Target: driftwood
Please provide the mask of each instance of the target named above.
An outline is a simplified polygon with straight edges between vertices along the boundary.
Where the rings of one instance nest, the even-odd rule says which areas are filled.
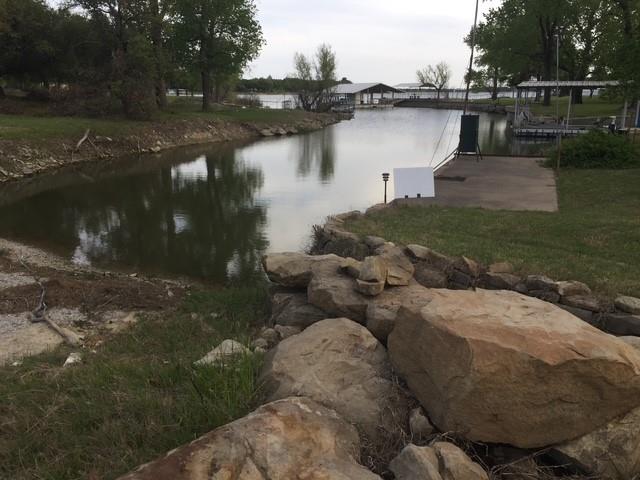
[[[71,346],[78,346],[82,344],[82,338],[74,332],[58,325],[47,316],[46,291],[46,287],[38,277],[24,261],[21,257],[20,262],[23,267],[34,279],[40,288],[41,290],[38,307],[30,313],[30,320],[35,323],[40,322],[44,322],[53,330],[60,335],[67,344]]]
[[[77,151],[82,145],[89,137],[90,133],[90,129],[87,129],[84,135],[78,142],[74,150]]]

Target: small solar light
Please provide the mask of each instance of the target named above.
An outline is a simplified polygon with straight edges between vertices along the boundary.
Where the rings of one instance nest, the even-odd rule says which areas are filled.
[[[387,184],[389,180],[390,174],[388,173],[383,173],[382,176],[384,183],[384,202],[386,205],[387,201]]]

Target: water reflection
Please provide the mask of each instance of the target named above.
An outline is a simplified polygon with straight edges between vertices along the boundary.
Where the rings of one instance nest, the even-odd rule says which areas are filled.
[[[332,179],[334,175],[335,165],[335,129],[326,129],[320,131],[297,137],[299,148],[296,156],[297,162],[297,170],[298,176],[303,178],[307,177],[317,170],[317,178],[324,183],[329,183]]]
[[[218,282],[252,275],[260,257],[266,250],[289,251],[302,249],[310,235],[312,225],[323,221],[329,214],[368,207],[383,200],[383,185],[380,174],[397,168],[436,165],[454,148],[458,140],[460,112],[422,109],[391,109],[383,111],[358,111],[355,119],[312,133],[239,145],[215,145],[180,149],[166,154],[84,166],[79,170],[29,180],[0,188],[0,234],[49,249],[75,262],[163,274],[183,274]],[[505,116],[482,114],[480,124],[480,146],[484,154],[529,153],[538,149],[540,145],[517,142],[510,138]],[[392,181],[389,186],[389,196],[394,196]]]
[[[261,255],[269,245],[264,232],[266,209],[255,202],[256,193],[265,184],[261,169],[237,160],[234,149],[214,149],[190,163],[164,167],[140,174],[114,177],[36,195],[12,208],[3,206],[0,213],[3,234],[51,246],[73,246],[72,259],[78,263],[119,264],[146,271],[182,274],[219,280],[252,275]]]

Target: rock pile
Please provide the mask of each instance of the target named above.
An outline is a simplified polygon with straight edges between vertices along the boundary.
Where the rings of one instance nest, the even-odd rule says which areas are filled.
[[[215,431],[124,478],[130,480],[223,478],[254,479],[372,479],[392,473],[397,480],[425,478],[435,480],[487,480],[486,468],[517,460],[535,473],[539,462],[552,469],[553,461],[585,474],[611,480],[631,479],[640,474],[640,339],[616,338],[605,331],[633,334],[638,315],[636,299],[621,296],[613,307],[600,302],[585,284],[573,281],[558,282],[541,275],[519,276],[508,262],[485,266],[467,257],[452,258],[416,244],[403,248],[373,236],[361,241],[342,229],[339,217],[320,232],[322,255],[294,253],[269,254],[262,260],[266,274],[280,289],[273,297],[272,328],[264,328],[253,346],[255,351],[267,351],[260,378],[268,403],[252,414]],[[485,452],[509,451],[509,461],[501,456],[463,451],[470,442],[482,442]],[[375,474],[359,463],[362,442],[368,465],[375,465]],[[532,448],[551,453],[544,457],[531,457]],[[355,254],[344,258],[338,248]]]

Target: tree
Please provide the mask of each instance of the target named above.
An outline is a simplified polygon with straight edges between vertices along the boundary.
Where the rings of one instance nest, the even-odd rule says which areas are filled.
[[[437,91],[437,99],[440,100],[440,94],[443,89],[447,88],[452,75],[452,71],[450,67],[446,62],[443,61],[434,66],[430,65],[426,68],[422,70],[418,70],[416,73],[418,81],[420,82],[421,86],[427,86],[433,88]]]
[[[294,64],[296,72],[296,77],[300,82],[300,87],[298,90],[298,102],[303,109],[309,111],[315,110],[316,111],[326,110],[330,107],[332,91],[337,82],[336,77],[337,60],[336,55],[331,46],[327,44],[323,44],[318,47],[314,59],[310,59],[302,53],[296,53],[294,56]]]
[[[202,109],[207,112],[211,107],[214,87],[214,79],[230,78],[242,72],[251,61],[255,59],[264,43],[261,27],[256,18],[257,12],[254,0],[176,0],[176,34],[181,56],[188,67],[199,71],[202,83],[203,96]]]

